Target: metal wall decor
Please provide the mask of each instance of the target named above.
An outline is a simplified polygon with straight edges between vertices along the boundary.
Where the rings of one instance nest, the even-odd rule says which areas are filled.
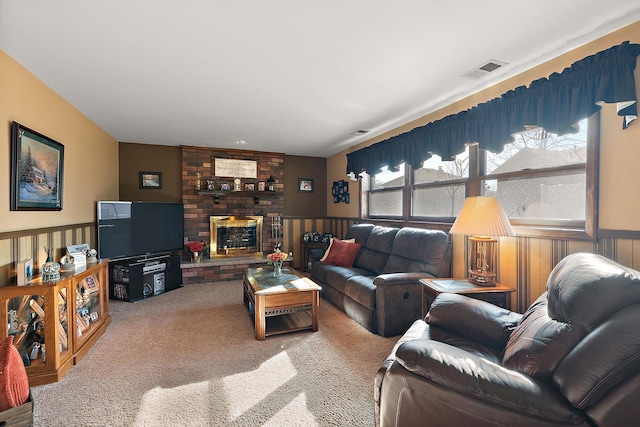
[[[333,203],[339,203],[343,202],[347,204],[350,204],[349,185],[348,181],[342,180],[338,181],[334,181],[332,187]]]

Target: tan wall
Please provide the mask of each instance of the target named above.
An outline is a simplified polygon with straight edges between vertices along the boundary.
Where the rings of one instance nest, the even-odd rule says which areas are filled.
[[[96,201],[102,199],[118,199],[118,145],[114,139],[0,49],[0,124],[2,128],[0,132],[0,201],[0,232],[91,222],[95,221]],[[10,211],[10,127],[12,120],[55,140],[64,145],[63,206],[61,211]],[[4,249],[0,249],[0,264],[4,258]]]

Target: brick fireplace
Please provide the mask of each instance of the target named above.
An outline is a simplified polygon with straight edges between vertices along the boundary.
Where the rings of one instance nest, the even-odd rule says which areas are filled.
[[[240,251],[227,250],[225,254],[220,254],[216,237],[216,255],[224,255],[221,257],[215,256],[198,264],[192,264],[185,258],[182,265],[183,284],[212,281],[241,279],[243,270],[254,264],[264,264],[264,259],[260,254],[270,252],[276,242],[282,242],[282,236],[273,233],[271,225],[276,218],[282,218],[284,211],[283,183],[284,171],[284,154],[243,150],[225,150],[200,147],[182,146],[182,187],[185,227],[185,241],[199,241],[212,242],[211,222],[210,217],[227,217],[246,218],[261,217],[264,225],[260,227],[259,244],[255,251],[244,250]],[[207,191],[206,180],[216,183],[231,182],[232,178],[215,176],[213,168],[215,158],[246,160],[255,160],[257,164],[257,179],[242,179],[242,186],[253,183],[257,189],[260,181],[266,181],[271,177],[275,178],[274,193],[253,193],[241,191],[230,191],[214,195]],[[199,173],[201,184],[200,191],[196,188]],[[227,244],[227,249],[233,245]]]

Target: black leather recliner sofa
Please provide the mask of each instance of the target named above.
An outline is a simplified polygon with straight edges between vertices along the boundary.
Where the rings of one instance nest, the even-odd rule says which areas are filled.
[[[417,320],[400,339],[375,377],[375,424],[383,426],[633,426],[640,425],[640,282],[640,273],[599,255],[580,253],[567,256],[551,271],[546,290],[522,316],[485,302],[453,294],[441,294],[436,299],[424,321]]]

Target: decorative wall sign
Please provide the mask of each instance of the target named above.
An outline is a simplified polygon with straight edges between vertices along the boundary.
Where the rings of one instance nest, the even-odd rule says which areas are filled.
[[[338,203],[342,202],[350,204],[349,185],[348,181],[341,180],[339,181],[334,181],[332,187],[332,194],[334,203]]]
[[[23,210],[62,210],[63,175],[64,146],[57,142],[16,122],[12,122],[11,167],[11,191],[10,210],[14,211]]]
[[[252,178],[256,179],[258,170],[257,161],[253,160],[242,160],[234,159],[214,158],[214,174],[216,177],[247,178]]]

